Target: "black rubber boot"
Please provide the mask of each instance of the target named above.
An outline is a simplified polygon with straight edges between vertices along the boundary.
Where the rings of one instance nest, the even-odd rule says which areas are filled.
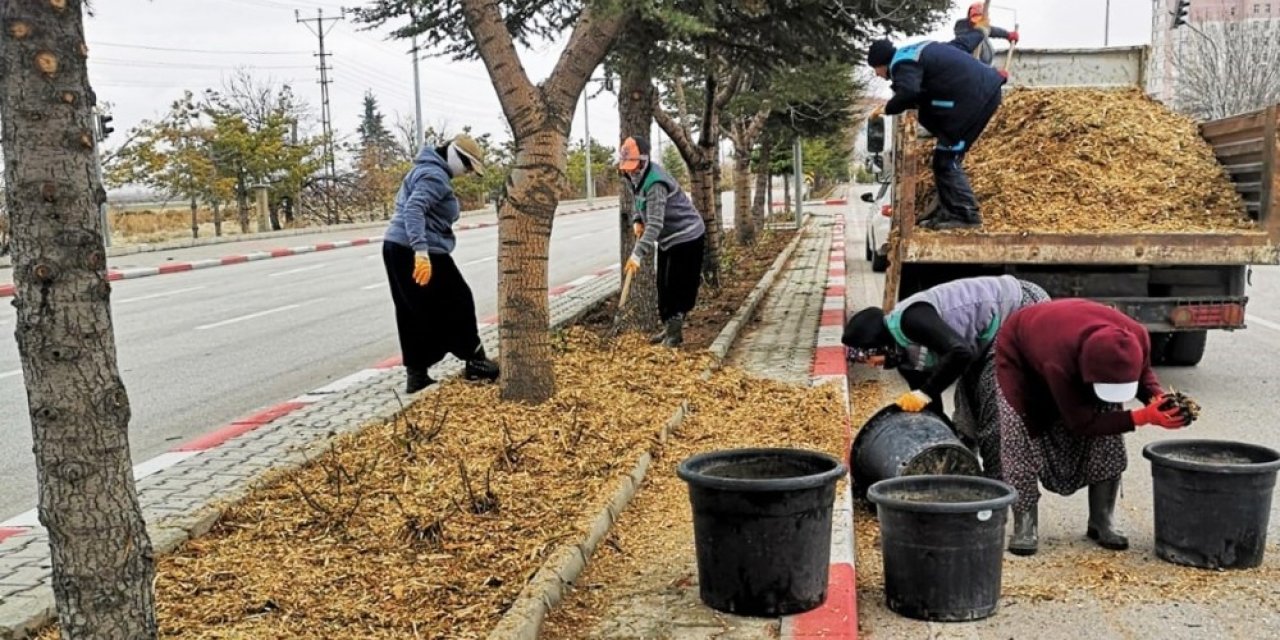
[[[487,359],[485,353],[483,346],[480,346],[477,350],[473,358],[466,360],[464,370],[464,379],[470,381],[493,382],[497,380],[500,374],[499,365],[495,362]]]
[[[681,313],[675,315],[666,322],[665,335],[661,345],[670,348],[679,347],[683,342],[683,325],[685,318],[685,314]]]
[[[407,378],[405,390],[406,394],[413,394],[426,388],[437,382],[430,376],[427,370],[406,369]]]
[[[1114,510],[1119,490],[1120,480],[1116,479],[1089,485],[1089,519],[1087,529],[1087,536],[1103,548],[1111,550],[1125,550],[1129,548],[1128,538],[1114,528]]]
[[[667,331],[665,323],[661,330],[654,334],[650,336],[649,340],[649,344],[654,345],[662,344],[665,340],[667,335]]]
[[[1014,511],[1014,533],[1009,543],[1008,550],[1015,555],[1024,556],[1034,555],[1038,550],[1038,510],[1035,506],[1025,512]]]

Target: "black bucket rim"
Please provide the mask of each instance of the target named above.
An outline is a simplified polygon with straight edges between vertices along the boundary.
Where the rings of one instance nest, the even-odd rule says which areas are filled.
[[[834,484],[848,473],[845,463],[834,456],[818,451],[791,448],[753,447],[747,448],[723,449],[696,454],[681,461],[677,467],[677,476],[690,485],[710,489],[744,492],[779,492],[812,489]],[[831,468],[825,471],[798,477],[766,479],[730,478],[706,475],[697,468],[710,461],[729,456],[739,457],[772,455],[776,456],[781,454],[800,457],[832,464]]]
[[[877,505],[903,511],[922,513],[951,514],[973,513],[1003,509],[1011,505],[1017,499],[1017,491],[1013,486],[998,480],[977,476],[951,475],[914,475],[884,479],[870,486],[867,491],[867,498]],[[892,488],[896,485],[930,481],[951,481],[957,479],[969,484],[980,485],[1005,491],[1005,495],[978,501],[937,503],[902,500],[885,494],[886,489]]]
[[[1168,439],[1147,444],[1142,451],[1143,457],[1151,461],[1152,467],[1159,466],[1188,471],[1229,475],[1258,475],[1280,471],[1280,452],[1267,446],[1238,441],[1211,439]],[[1168,457],[1168,450],[1177,447],[1190,447],[1192,446],[1226,446],[1257,451],[1273,458],[1271,461],[1254,463],[1216,463],[1181,460]]]

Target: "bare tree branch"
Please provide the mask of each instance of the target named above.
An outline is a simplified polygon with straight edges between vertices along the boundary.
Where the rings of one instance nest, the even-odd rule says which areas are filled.
[[[1273,20],[1248,20],[1236,22],[1221,21],[1200,23],[1195,29],[1186,29],[1180,32],[1181,41],[1175,44],[1173,63],[1175,74],[1174,105],[1180,110],[1201,119],[1209,120],[1222,118],[1267,107],[1280,101],[1280,22]]]

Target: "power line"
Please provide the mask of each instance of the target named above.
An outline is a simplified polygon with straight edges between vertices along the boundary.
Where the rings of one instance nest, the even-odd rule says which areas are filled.
[[[276,50],[272,51],[252,50],[219,50],[184,48],[178,48],[144,45],[138,45],[102,42],[97,42],[90,46],[97,46],[157,51],[211,54],[246,55],[304,55],[310,52],[302,51],[294,51]]]
[[[110,66],[149,67],[165,67],[188,70],[215,70],[224,71],[229,68],[225,65],[214,65],[194,63],[178,63],[147,60],[136,60],[112,58],[90,58],[90,65],[99,64]],[[236,68],[259,69],[264,70],[309,69],[313,67],[306,65],[251,65],[236,65]]]

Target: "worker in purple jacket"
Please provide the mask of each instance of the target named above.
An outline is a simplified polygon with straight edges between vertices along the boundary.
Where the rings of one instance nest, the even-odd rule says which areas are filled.
[[[997,336],[995,360],[1000,428],[1001,478],[1019,492],[1013,506],[1014,532],[1008,550],[1022,556],[1037,552],[1039,486],[1065,496],[1085,486],[1089,487],[1087,536],[1105,549],[1126,550],[1129,540],[1116,529],[1113,517],[1121,476],[1128,464],[1122,436],[1140,426],[1154,425],[1167,429],[1185,428],[1192,418],[1186,404],[1167,397],[1151,367],[1151,341],[1145,327],[1118,311],[1090,300],[1061,299],[1017,310],[1005,321]],[[1145,405],[1129,411],[1122,406],[1136,398]]]

